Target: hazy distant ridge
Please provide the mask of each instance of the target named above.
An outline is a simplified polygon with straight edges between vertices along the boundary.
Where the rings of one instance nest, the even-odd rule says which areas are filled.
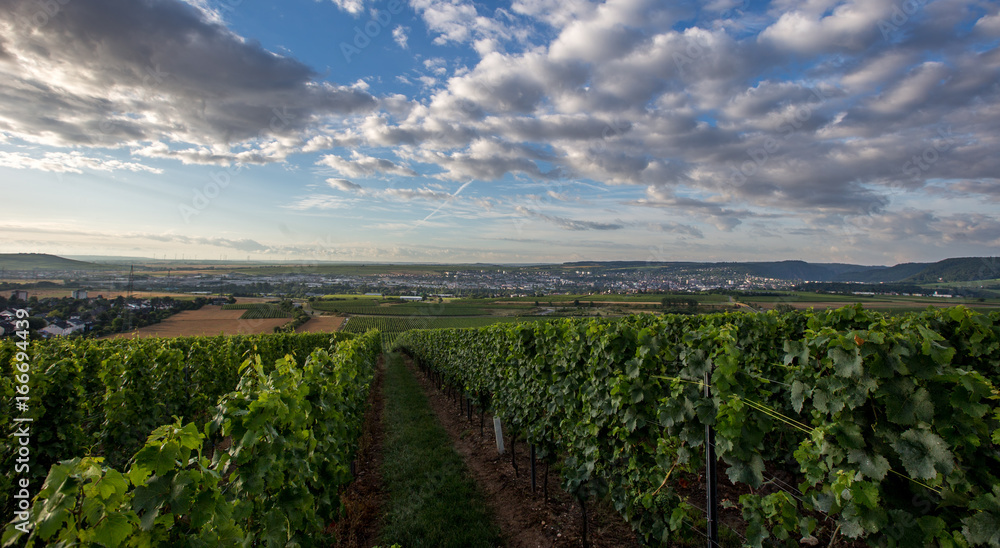
[[[742,274],[776,279],[827,282],[853,282],[876,283],[905,282],[920,283],[972,281],[1000,278],[1000,259],[983,257],[945,259],[936,263],[904,263],[889,267],[883,266],[870,266],[839,263],[812,263],[796,260],[765,262],[662,262],[626,261],[596,262],[592,261],[565,263],[566,267],[627,269],[636,268],[653,268],[693,270],[724,269],[737,276]]]
[[[893,266],[870,266],[840,263],[813,263],[797,260],[750,262],[695,262],[687,261],[665,262],[633,261],[578,261],[549,266],[566,269],[607,270],[640,270],[654,271],[662,275],[691,275],[700,271],[737,277],[745,275],[795,281],[886,283],[902,282],[911,283],[958,282],[1000,278],[1000,258],[970,257],[946,259],[935,263],[904,263]],[[69,259],[49,254],[0,254],[0,267],[9,270],[107,270],[108,265]],[[545,265],[532,265],[532,269],[545,268]],[[135,264],[141,264],[144,259],[135,259]]]

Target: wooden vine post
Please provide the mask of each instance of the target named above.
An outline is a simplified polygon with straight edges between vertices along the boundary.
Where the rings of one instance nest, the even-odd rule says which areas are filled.
[[[706,424],[705,433],[706,477],[707,509],[707,548],[715,548],[719,546],[718,539],[718,511],[717,488],[717,474],[715,444],[715,432],[711,424]],[[705,398],[711,398],[710,388],[711,370],[705,374],[704,389]]]

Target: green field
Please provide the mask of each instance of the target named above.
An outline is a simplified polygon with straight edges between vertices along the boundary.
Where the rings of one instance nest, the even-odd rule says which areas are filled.
[[[223,305],[223,310],[245,310],[244,314],[240,316],[240,319],[263,319],[286,318],[291,316],[288,312],[273,304],[255,303],[245,303],[241,304],[231,304]]]
[[[319,311],[343,314],[377,315],[390,316],[474,316],[487,315],[491,312],[486,308],[480,307],[467,306],[451,303],[433,303],[429,302],[382,304],[376,299],[366,299],[335,301],[319,301],[311,303],[312,308]]]
[[[348,319],[340,331],[354,333],[363,333],[373,329],[376,329],[384,333],[400,333],[413,329],[467,328],[480,327],[501,323],[515,323],[536,321],[554,318],[545,316],[519,317],[410,317],[388,316],[353,316]]]

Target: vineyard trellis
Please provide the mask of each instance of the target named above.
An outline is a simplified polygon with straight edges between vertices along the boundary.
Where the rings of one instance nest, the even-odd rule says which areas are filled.
[[[100,456],[108,465],[121,466],[141,447],[152,429],[177,417],[193,420],[203,418],[219,398],[237,386],[241,363],[255,355],[268,365],[287,355],[303,358],[316,348],[327,348],[354,335],[338,334],[292,334],[134,339],[72,340],[60,338],[33,342],[31,360],[33,370],[29,416],[35,429],[30,450],[34,460],[32,483],[41,483],[50,467],[60,460],[87,455]],[[13,392],[13,358],[18,350],[13,341],[0,341],[0,391],[7,395]],[[0,441],[0,465],[13,470],[14,440],[4,436]],[[0,507],[10,511],[11,476],[0,475]],[[1,406],[0,425],[6,432],[11,430],[15,413],[13,406]]]
[[[28,546],[56,544],[118,546],[128,541],[130,545],[273,545],[310,544],[339,510],[338,488],[351,480],[351,466],[377,356],[381,349],[381,334],[374,332],[355,338],[324,335],[271,335],[249,339],[249,351],[226,356],[214,347],[221,370],[239,360],[233,372],[239,383],[227,389],[207,414],[175,419],[152,429],[145,444],[119,465],[110,467],[103,457],[65,453],[48,470],[47,477],[31,508],[29,534],[8,523],[2,538],[5,546],[23,542]],[[141,371],[177,370],[161,361],[166,356],[175,361],[182,353],[169,341],[118,342],[96,351],[144,352],[155,361],[130,363],[124,373],[141,375]],[[260,347],[276,350],[290,350],[273,361]],[[69,370],[79,361],[74,359],[50,365]],[[241,340],[228,349],[242,351]]]
[[[842,536],[909,545],[1000,545],[1000,405],[1000,313],[977,314],[962,307],[891,317],[857,307],[821,312],[630,317],[619,321],[559,321],[465,330],[409,331],[395,343],[446,384],[501,417],[513,435],[535,446],[544,462],[561,456],[564,488],[582,498],[606,497],[646,540],[659,543],[704,535],[705,509],[669,477],[705,473],[706,426],[714,429],[716,451],[729,480],[741,491],[737,505],[744,521],[743,541],[753,547],[776,541],[793,547],[802,538]],[[705,397],[705,374],[710,376],[712,395]],[[915,496],[934,511],[912,504]]]

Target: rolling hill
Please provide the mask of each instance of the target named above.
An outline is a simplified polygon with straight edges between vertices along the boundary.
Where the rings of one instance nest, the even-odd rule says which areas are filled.
[[[13,271],[49,270],[58,271],[90,271],[107,269],[107,265],[100,265],[88,262],[73,260],[49,254],[38,254],[19,253],[15,254],[0,254],[0,268]]]

